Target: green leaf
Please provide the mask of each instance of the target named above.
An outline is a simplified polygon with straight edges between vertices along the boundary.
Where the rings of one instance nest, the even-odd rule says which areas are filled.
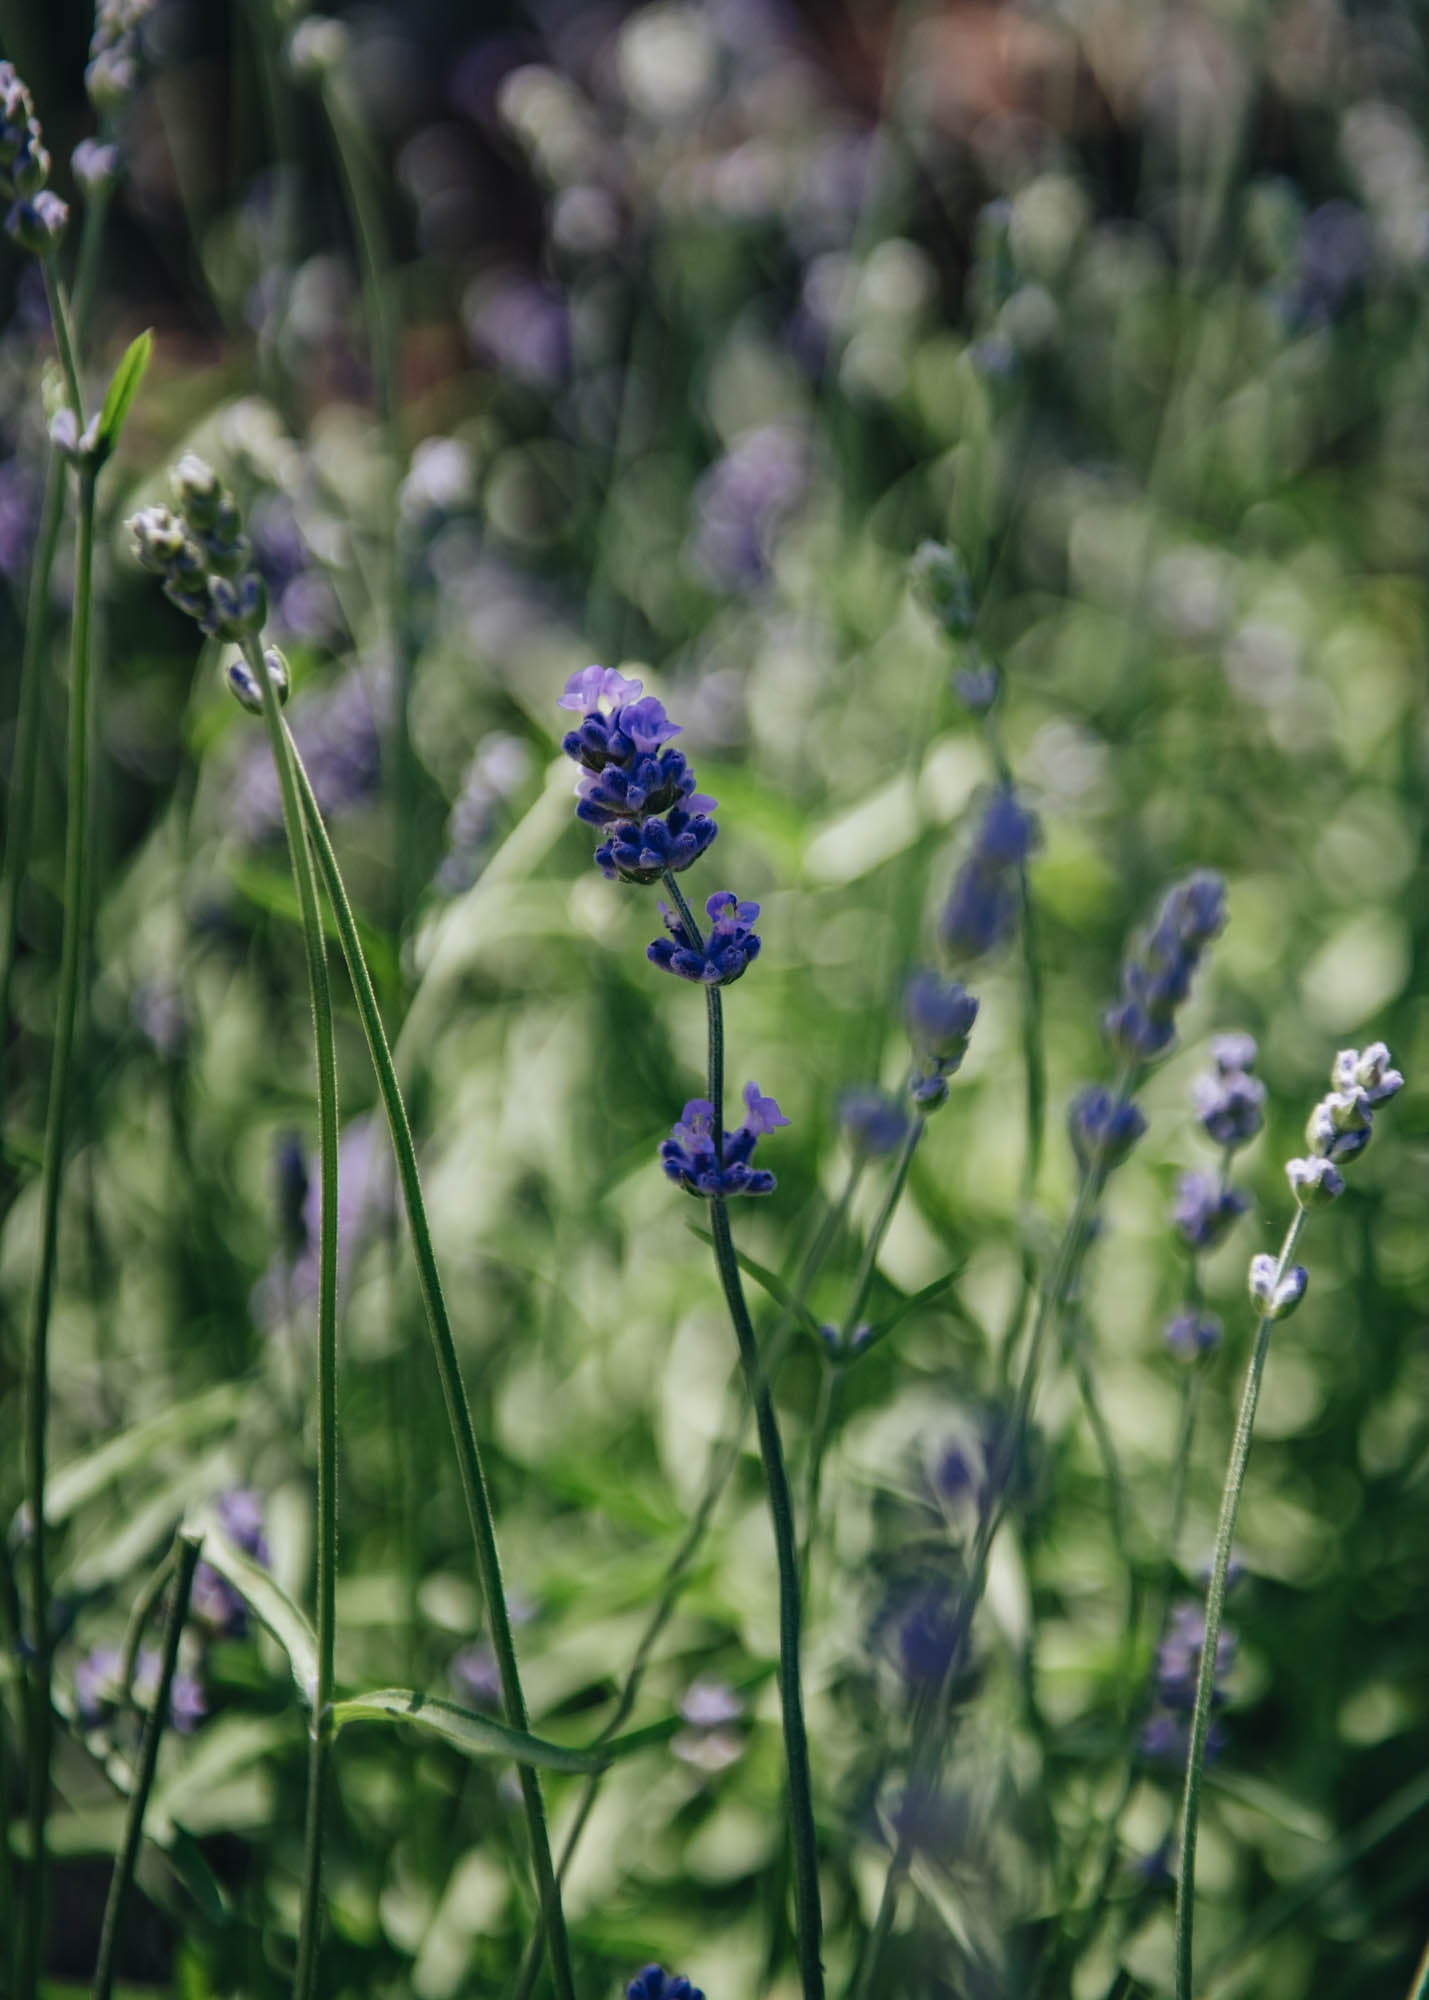
[[[355,1721],[408,1722],[444,1738],[467,1755],[478,1758],[498,1757],[578,1775],[599,1769],[609,1760],[610,1750],[589,1751],[558,1745],[516,1730],[487,1716],[475,1714],[447,1701],[431,1697],[418,1690],[389,1688],[370,1691],[335,1703],[331,1712],[335,1730]]]
[[[297,1689],[305,1705],[311,1708],[317,1686],[317,1641],[309,1621],[268,1572],[232,1544],[210,1516],[199,1516],[194,1529],[203,1536],[203,1559],[238,1592],[252,1613],[265,1626],[287,1654]]]
[[[207,1430],[221,1428],[235,1421],[243,1406],[246,1392],[240,1384],[223,1384],[186,1402],[171,1406],[58,1469],[48,1481],[44,1516],[51,1527],[68,1520],[78,1509],[139,1466],[150,1470],[152,1457],[163,1446],[190,1441]]]
[[[100,412],[97,430],[97,442],[101,455],[107,457],[114,447],[130,408],[138,392],[150,362],[154,344],[152,330],[145,330],[130,343],[112,377]]]
[[[796,1299],[778,1275],[737,1248],[736,1257],[741,1269],[758,1284],[783,1311],[793,1317],[818,1339],[822,1338],[818,1322],[806,1306]],[[694,1225],[687,1225],[702,1242],[712,1246],[713,1239],[709,1232]]]

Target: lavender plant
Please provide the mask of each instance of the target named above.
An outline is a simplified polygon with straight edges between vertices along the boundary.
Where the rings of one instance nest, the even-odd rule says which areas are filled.
[[[1193,1961],[1195,1866],[1203,1770],[1211,1728],[1231,1554],[1273,1324],[1293,1313],[1305,1295],[1309,1274],[1292,1260],[1309,1213],[1337,1200],[1346,1189],[1341,1167],[1357,1158],[1372,1138],[1374,1109],[1397,1095],[1405,1082],[1382,1041],[1360,1050],[1352,1048],[1338,1052],[1331,1071],[1331,1091],[1315,1105],[1306,1128],[1308,1155],[1289,1160],[1285,1171],[1296,1205],[1278,1256],[1258,1252],[1250,1261],[1249,1289],[1258,1317],[1224,1485],[1198,1663],[1182,1809],[1176,1905],[1176,1979],[1178,2000],[1191,2000]]]
[[[667,1177],[708,1203],[716,1265],[735,1334],[747,1394],[755,1415],[778,1563],[780,1608],[780,1685],[794,1870],[797,1945],[804,2000],[818,2000],[824,1992],[817,1848],[800,1667],[802,1593],[792,1499],[770,1386],[748,1309],[726,1207],[731,1195],[770,1195],[777,1184],[772,1171],[750,1165],[758,1140],[788,1123],[775,1101],[751,1082],[744,1087],[745,1119],[728,1133],[724,1124],[724,1027],[721,988],[741,976],[757,952],[758,940],[749,928],[759,911],[725,891],[706,905],[712,928],[706,938],[677,879],[716,839],[715,802],[696,791],[694,773],[682,752],[668,747],[678,729],[657,700],[614,670],[591,666],[570,677],[559,704],[582,718],[563,738],[562,748],[579,766],[577,816],[606,832],[594,858],[606,877],[639,883],[663,881],[678,913],[668,960],[662,940],[649,947],[652,962],[705,987],[708,1025],[708,1098],[690,1100],[659,1153]]]

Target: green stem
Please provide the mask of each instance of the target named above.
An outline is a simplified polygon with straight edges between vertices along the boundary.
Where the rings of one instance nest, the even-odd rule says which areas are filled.
[[[393,299],[391,254],[367,148],[339,81],[330,78],[321,92],[356,245],[370,338],[387,473],[380,541],[382,563],[374,599],[385,627],[380,635],[391,653],[394,675],[394,737],[393,756],[396,847],[397,935],[409,921],[418,888],[413,848],[416,775],[410,732],[411,687],[414,662],[406,628],[399,543],[399,495],[403,462],[400,416],[399,322]]]
[[[505,1717],[513,1728],[528,1729],[528,1715],[503,1586],[494,1524],[484,1470],[441,1283],[424,1202],[413,1139],[373,985],[341,874],[304,766],[289,731],[284,730],[309,830],[338,930],[393,1143],[424,1304],[455,1450],[502,1688]],[[552,1859],[542,1791],[535,1768],[521,1764],[518,1769],[541,1908],[550,1945],[555,1981],[561,2000],[574,2000],[568,1941]]]
[[[1429,1944],[1426,1944],[1418,1965],[1407,2000],[1425,2000],[1429,1993]]]
[[[800,1662],[802,1591],[792,1500],[772,1396],[746,1302],[724,1196],[711,1196],[709,1207],[717,1268],[735,1332],[746,1389],[755,1416],[776,1549],[780,1605],[780,1685],[794,1866],[797,1945],[805,2000],[822,2000],[824,1986],[821,1953],[822,1923],[807,1738],[803,1714]],[[708,1071],[716,1159],[723,1159],[724,1042],[721,991],[717,985],[706,988],[708,1023]],[[671,870],[663,877],[691,939],[701,946],[704,936]]]
[[[1175,1927],[1176,2000],[1191,2000],[1194,1905],[1194,1872],[1205,1750],[1211,1720],[1217,1657],[1232,1546],[1251,1445],[1254,1423],[1273,1322],[1268,1314],[1258,1321],[1230,1456],[1219,1517],[1211,1579],[1208,1591],[1182,1809],[1181,1849],[1178,1872]],[[1307,1212],[1297,1207],[1284,1239],[1272,1285],[1277,1288],[1287,1273]]]
[[[722,1438],[712,1451],[703,1489],[681,1541],[667,1566],[657,1601],[641,1636],[614,1709],[592,1747],[598,1747],[617,1734],[633,1710],[656,1644],[674,1611],[716,1507],[737,1464],[750,1411],[743,1390]],[[767,1379],[775,1380],[787,1352],[798,1313],[827,1257],[848,1210],[861,1167],[856,1163],[840,1196],[823,1217],[803,1255],[792,1291],[780,1312],[765,1347]],[[592,1809],[605,1771],[589,1775],[559,1860],[557,1878],[563,1880]],[[529,2000],[540,1964],[541,1938],[539,1932],[531,1941],[509,2000]]]
[[[317,883],[305,827],[303,806],[277,692],[266,665],[260,640],[250,633],[243,642],[244,658],[262,693],[263,716],[280,786],[285,829],[302,921],[315,1039],[321,1184],[318,1326],[318,1478],[316,1546],[317,1676],[311,1715],[310,1757],[295,2000],[311,2000],[317,1989],[318,1952],[322,1925],[321,1886],[324,1802],[327,1791],[336,1639],[337,1489],[338,1422],[337,1407],[338,1097],[331,995]]]
[[[848,2000],[873,2000],[875,1974],[894,1922],[901,1890],[911,1862],[911,1853],[899,1844],[886,1875],[877,1911],[848,1992]]]
[[[122,1648],[118,1679],[119,1699],[126,1707],[130,1700],[144,1630],[153,1611],[174,1574],[181,1557],[181,1547],[176,1539],[142,1588],[131,1609]]]
[[[755,1414],[778,1560],[780,1603],[780,1682],[794,1862],[797,1945],[805,2000],[821,2000],[824,1990],[820,1945],[822,1924],[807,1739],[803,1715],[800,1670],[801,1581],[795,1539],[793,1508],[773,1404],[744,1296],[724,1198],[716,1195],[709,1202],[717,1266],[736,1335],[746,1386]],[[711,997],[718,1005],[718,990],[711,988]]]
[[[76,348],[60,276],[57,254],[51,251],[40,258],[53,328],[65,383],[67,401],[76,421],[78,431],[82,433],[85,427],[83,396],[78,368]]]
[[[201,1543],[199,1537],[181,1530],[171,1560],[176,1578],[164,1633],[159,1680],[152,1709],[146,1718],[133,1791],[130,1797],[123,1842],[111,1880],[104,1916],[98,1960],[92,1990],[92,2000],[110,2000],[123,1907],[134,1876],[142,1837],[144,1819],[155,1776],[160,1746],[169,1716],[173,1680]]]
[[[75,591],[71,644],[68,781],[62,953],[41,1182],[41,1239],[27,1345],[27,1453],[30,1548],[31,1690],[28,1813],[31,1867],[20,1961],[19,2000],[36,2000],[44,1955],[47,1873],[47,1823],[50,1785],[52,1649],[46,1557],[46,1460],[49,1386],[48,1339],[56,1272],[60,1196],[90,879],[85,842],[88,814],[91,715],[90,642],[93,592],[94,474],[86,469],[78,474]]]

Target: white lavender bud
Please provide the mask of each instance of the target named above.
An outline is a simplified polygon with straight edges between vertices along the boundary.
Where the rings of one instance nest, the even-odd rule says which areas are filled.
[[[246,659],[241,655],[229,662],[223,672],[229,688],[244,709],[253,714],[262,714],[263,702],[261,688]],[[278,648],[269,646],[264,652],[263,659],[280,705],[286,704],[290,690],[290,677],[287,661]]]
[[[1308,1274],[1303,1266],[1292,1266],[1277,1283],[1278,1259],[1267,1253],[1261,1253],[1252,1258],[1249,1271],[1249,1289],[1251,1298],[1259,1307],[1265,1319],[1278,1320],[1287,1317],[1296,1309],[1304,1294],[1308,1280]]]
[[[1318,1156],[1308,1159],[1293,1159],[1288,1162],[1285,1170],[1292,1190],[1300,1208],[1311,1209],[1326,1206],[1344,1191],[1344,1179],[1328,1157]]]

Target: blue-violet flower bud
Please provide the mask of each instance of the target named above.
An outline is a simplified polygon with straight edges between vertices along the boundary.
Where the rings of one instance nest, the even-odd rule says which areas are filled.
[[[667,1974],[658,1965],[652,1964],[645,1967],[626,1987],[626,2000],[706,2000],[702,1990],[694,1987],[687,1977]]]
[[[682,872],[703,854],[715,839],[718,827],[707,811],[716,801],[696,796],[689,801],[689,809],[677,806],[664,816],[641,822],[627,819],[613,826],[607,839],[596,849],[594,858],[607,878],[648,884],[659,879],[666,872]]]
[[[1247,1197],[1237,1189],[1222,1188],[1216,1175],[1194,1171],[1181,1176],[1173,1209],[1173,1223],[1189,1249],[1200,1251],[1211,1249],[1221,1242],[1248,1205]]]
[[[682,1118],[659,1148],[666,1175],[694,1196],[767,1195],[777,1186],[773,1173],[749,1166],[758,1138],[788,1124],[774,1099],[762,1096],[756,1083],[747,1083],[744,1092],[746,1115],[742,1126],[724,1135],[722,1158],[717,1156],[714,1139],[714,1107],[706,1100],[691,1100],[685,1105]]]
[[[1212,1141],[1223,1149],[1238,1150],[1254,1138],[1263,1125],[1266,1090],[1260,1079],[1242,1070],[1224,1065],[1217,1054],[1217,1073],[1198,1077],[1192,1085],[1192,1101],[1199,1123]],[[1226,1037],[1226,1041],[1250,1041],[1249,1037]]]
[[[870,1087],[855,1087],[842,1092],[836,1106],[836,1116],[856,1157],[866,1159],[887,1157],[896,1151],[906,1137],[909,1121],[902,1107],[884,1091]]]
[[[682,978],[708,986],[727,985],[738,979],[758,955],[762,942],[752,928],[760,913],[757,902],[739,902],[731,891],[721,891],[707,898],[705,909],[712,921],[710,932],[703,946],[690,934],[682,918],[661,901],[659,908],[671,937],[653,941],[647,948],[647,958],[654,964]]]
[[[1074,1153],[1082,1172],[1108,1171],[1123,1161],[1146,1130],[1145,1118],[1135,1104],[1126,1098],[1114,1096],[1105,1086],[1089,1085],[1073,1099],[1068,1112],[1069,1133]]]
[[[1345,1162],[1354,1158],[1367,1146],[1372,1135],[1372,1115],[1369,1097],[1357,1087],[1348,1091],[1330,1093],[1316,1105],[1307,1124],[1306,1135],[1310,1151],[1314,1155]]]
[[[1168,1320],[1163,1330],[1163,1337],[1168,1347],[1181,1359],[1188,1361],[1213,1350],[1219,1343],[1222,1333],[1221,1322],[1215,1314],[1187,1306]]]
[[[1346,1094],[1359,1089],[1373,1106],[1392,1098],[1403,1087],[1404,1079],[1401,1073],[1392,1067],[1390,1053],[1385,1043],[1379,1041],[1369,1046],[1362,1054],[1352,1049],[1339,1052],[1330,1075],[1336,1091]]]
[[[227,663],[225,677],[230,690],[243,708],[252,714],[261,714],[263,709],[261,689],[245,658],[240,655]],[[267,647],[262,656],[280,705],[287,703],[290,690],[290,677],[286,659],[277,647]]]
[[[1129,1063],[1146,1063],[1163,1052],[1173,1038],[1175,1013],[1188,997],[1192,977],[1204,946],[1222,929],[1225,919],[1225,890],[1222,878],[1210,871],[1201,871],[1172,886],[1164,897],[1151,930],[1127,956],[1122,969],[1122,999],[1104,1016],[1104,1028],[1111,1046]]]

